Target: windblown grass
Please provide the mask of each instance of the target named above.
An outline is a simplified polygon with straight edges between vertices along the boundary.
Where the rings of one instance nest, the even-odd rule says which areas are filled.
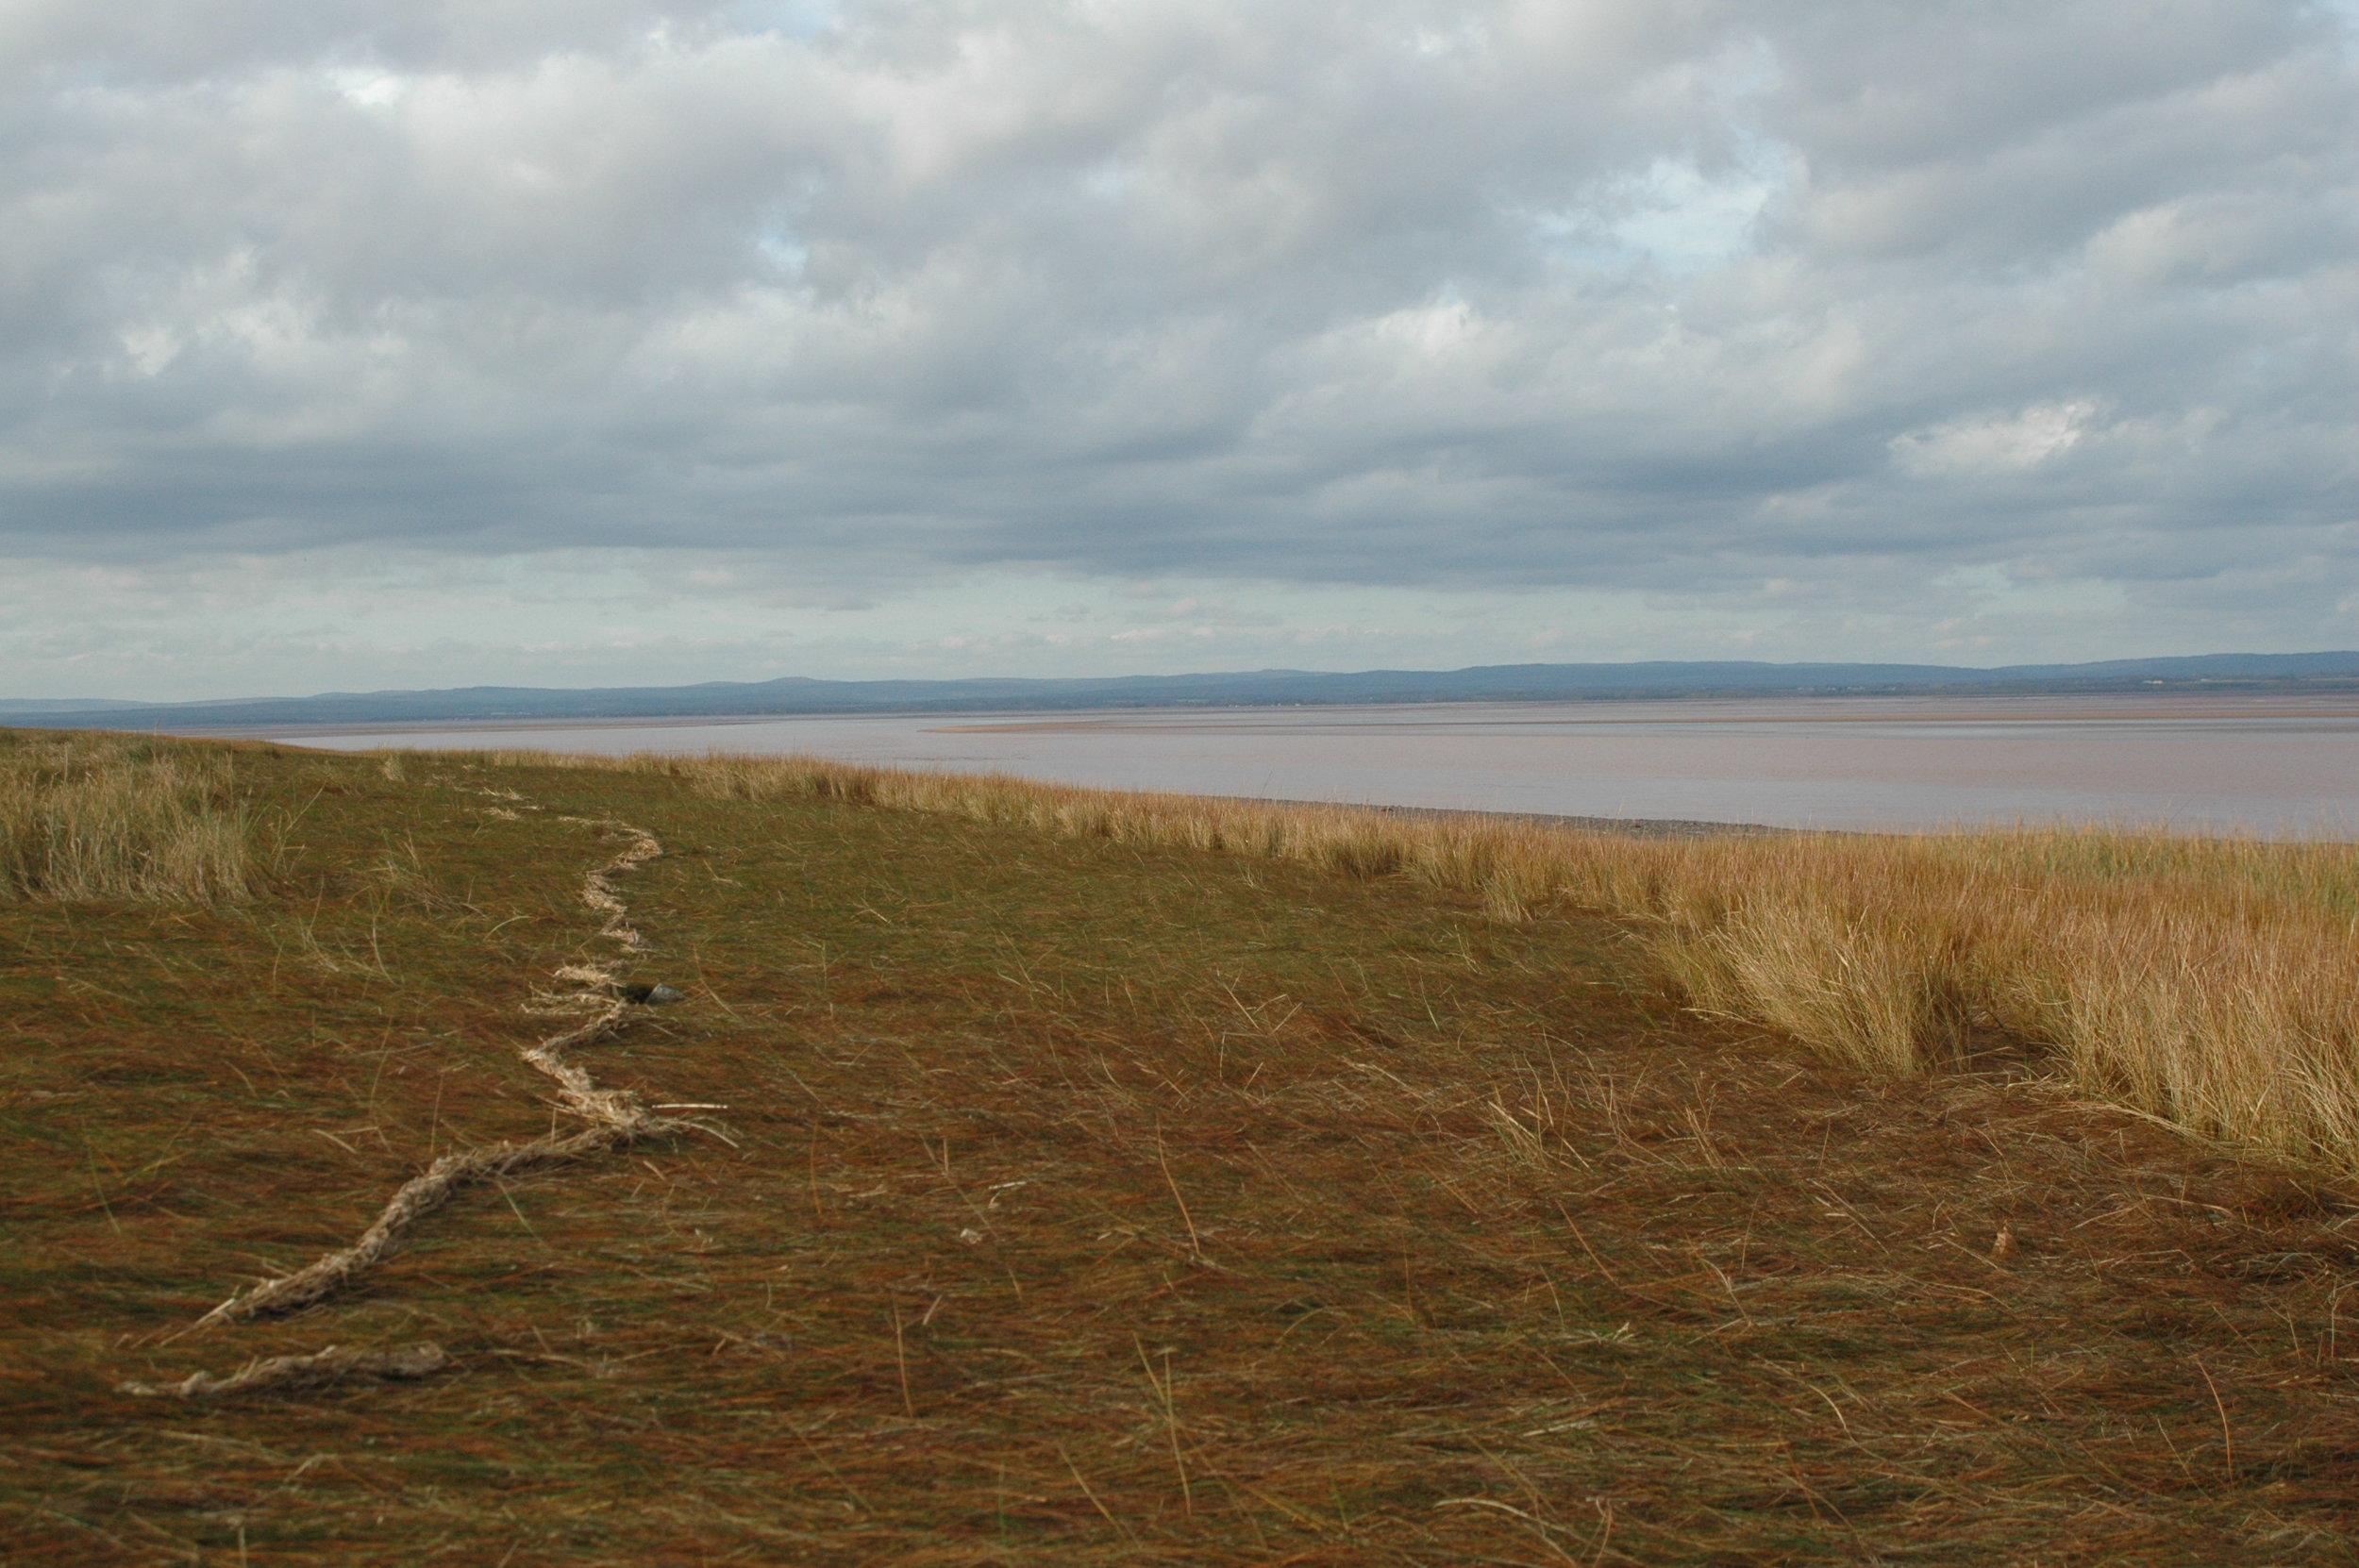
[[[232,756],[227,748],[204,748],[113,735],[0,735],[0,900],[114,901],[209,905],[248,898],[266,881],[271,859],[256,814],[237,794]]]
[[[14,1564],[478,1562],[534,1568],[703,1562],[1466,1567],[1495,1563],[2350,1563],[2359,1463],[2352,1203],[2134,1116],[1991,1074],[1869,1074],[1802,1060],[1762,1029],[1686,1009],[1642,965],[1674,911],[1681,846],[1520,837],[1514,827],[1162,804],[917,779],[900,811],[892,780],[845,771],[746,779],[696,763],[491,768],[465,757],[345,758],[259,748],[233,754],[245,798],[301,819],[268,896],[217,908],[23,900],[0,906],[0,1541]],[[549,975],[609,949],[580,894],[608,818],[645,826],[665,846],[626,887],[644,939],[623,983],[668,982],[688,999],[583,1055],[598,1080],[712,1124],[612,1160],[513,1173],[448,1209],[351,1290],[289,1318],[192,1326],[228,1291],[338,1246],[435,1159],[545,1132],[547,1079],[526,1062]],[[1632,917],[1577,904],[1556,859],[1577,849],[1655,901]],[[2060,868],[2099,884],[2188,870],[2174,860]],[[380,1377],[424,1341],[445,1348],[427,1377]],[[211,1398],[136,1397],[203,1374]]]
[[[1888,836],[1809,833],[1649,839],[1529,823],[1080,789],[1010,778],[856,767],[813,759],[643,757],[569,761],[678,776],[712,797],[841,799],[1139,845],[1224,851],[1365,877],[1397,876],[1479,899],[1491,918],[1512,924],[1551,906],[1598,909],[1621,920],[1696,1008],[1774,1028],[1846,1064],[1906,1075],[2004,1051],[2028,1053],[2086,1092],[2202,1135],[2349,1173],[2359,1172],[2359,845],[2187,838],[2158,831],[2030,828]],[[503,760],[544,764],[557,759],[515,753]]]

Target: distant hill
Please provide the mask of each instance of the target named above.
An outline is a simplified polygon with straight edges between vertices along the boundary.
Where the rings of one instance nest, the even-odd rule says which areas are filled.
[[[10,715],[93,712],[125,709],[142,709],[153,705],[117,699],[0,699],[0,721]]]
[[[794,676],[761,682],[581,689],[479,687],[167,704],[25,699],[0,701],[0,726],[203,730],[460,721],[637,718],[878,712],[1597,699],[1732,695],[2073,691],[2359,689],[2359,650],[2285,655],[2235,654],[1989,668],[1904,664],[1690,661],[1481,666],[1453,671],[1386,670],[1345,673],[1283,670],[1101,678],[833,681]]]

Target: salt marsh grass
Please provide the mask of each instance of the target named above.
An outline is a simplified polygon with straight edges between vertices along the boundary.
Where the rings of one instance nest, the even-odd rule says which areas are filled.
[[[114,735],[0,736],[0,902],[115,900],[151,903],[209,904],[248,898],[265,882],[271,855],[255,814],[237,793],[233,758],[228,751]]]
[[[197,804],[260,813],[268,893],[234,907],[13,896],[0,905],[0,1538],[24,1568],[178,1561],[1225,1562],[2351,1562],[2352,1216],[2349,1193],[2038,1083],[1925,1069],[2006,1048],[2093,1082],[2133,1029],[2338,1090],[2334,1058],[2271,1056],[2334,958],[2293,942],[2350,921],[2338,853],[2091,838],[1635,840],[1489,819],[1301,809],[776,762],[534,759],[411,752],[354,757],[118,737],[84,759],[91,770],[184,757]],[[191,1329],[224,1295],[341,1248],[422,1172],[549,1133],[542,989],[612,956],[581,868],[614,853],[607,822],[643,824],[666,848],[617,890],[644,936],[614,993],[662,980],[686,998],[578,1064],[711,1126],[580,1171],[510,1169],[317,1310]],[[2241,1109],[2261,1093],[2210,1062],[2189,1087]],[[1765,1019],[1883,1073],[1814,1067],[1783,1038]],[[2148,961],[2100,972],[2066,961],[2106,940]]]
[[[2024,1057],[2093,1094],[2209,1137],[2348,1172],[2359,1171],[2359,845],[2188,838],[2157,830],[2022,828],[1897,835],[1795,834],[1645,838],[1521,822],[1093,790],[1015,779],[848,766],[815,759],[644,757],[567,760],[678,776],[711,796],[829,798],[1139,844],[1188,847],[1299,862],[1359,877],[1398,876],[1477,900],[1491,919],[1517,923],[1555,905],[1612,913],[1696,1008],[1773,1028],[1853,1066],[1909,1075],[2002,1053]],[[498,760],[551,764],[545,754],[509,754]]]

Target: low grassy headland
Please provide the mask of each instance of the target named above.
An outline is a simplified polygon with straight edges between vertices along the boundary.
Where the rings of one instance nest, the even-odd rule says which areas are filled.
[[[2348,1561],[2359,1462],[2349,1220],[2352,864],[2347,850],[2067,835],[1641,841],[1476,822],[1103,794],[789,762],[343,757],[142,742],[206,786],[261,869],[238,887],[20,885],[0,911],[11,1046],[0,1062],[5,1539],[9,1561],[1035,1562]],[[582,1056],[599,1079],[712,1126],[477,1189],[346,1291],[293,1316],[191,1329],[234,1291],[340,1247],[437,1154],[544,1134],[561,1119],[522,1051],[551,1026],[524,1009],[602,948],[581,876],[614,853],[601,821],[644,826],[666,851],[618,884],[650,944],[620,976],[689,993]],[[393,1352],[430,1339],[451,1358],[435,1376],[185,1401],[120,1393],[265,1357]]]

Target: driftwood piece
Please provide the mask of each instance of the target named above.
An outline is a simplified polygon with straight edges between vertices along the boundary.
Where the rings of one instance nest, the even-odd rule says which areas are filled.
[[[234,1373],[219,1377],[201,1372],[176,1382],[159,1384],[127,1381],[118,1385],[119,1392],[142,1396],[175,1396],[186,1399],[222,1397],[252,1393],[324,1387],[354,1377],[397,1380],[417,1380],[447,1369],[453,1361],[440,1344],[428,1342],[390,1351],[365,1352],[331,1345],[316,1353],[257,1359]]]

